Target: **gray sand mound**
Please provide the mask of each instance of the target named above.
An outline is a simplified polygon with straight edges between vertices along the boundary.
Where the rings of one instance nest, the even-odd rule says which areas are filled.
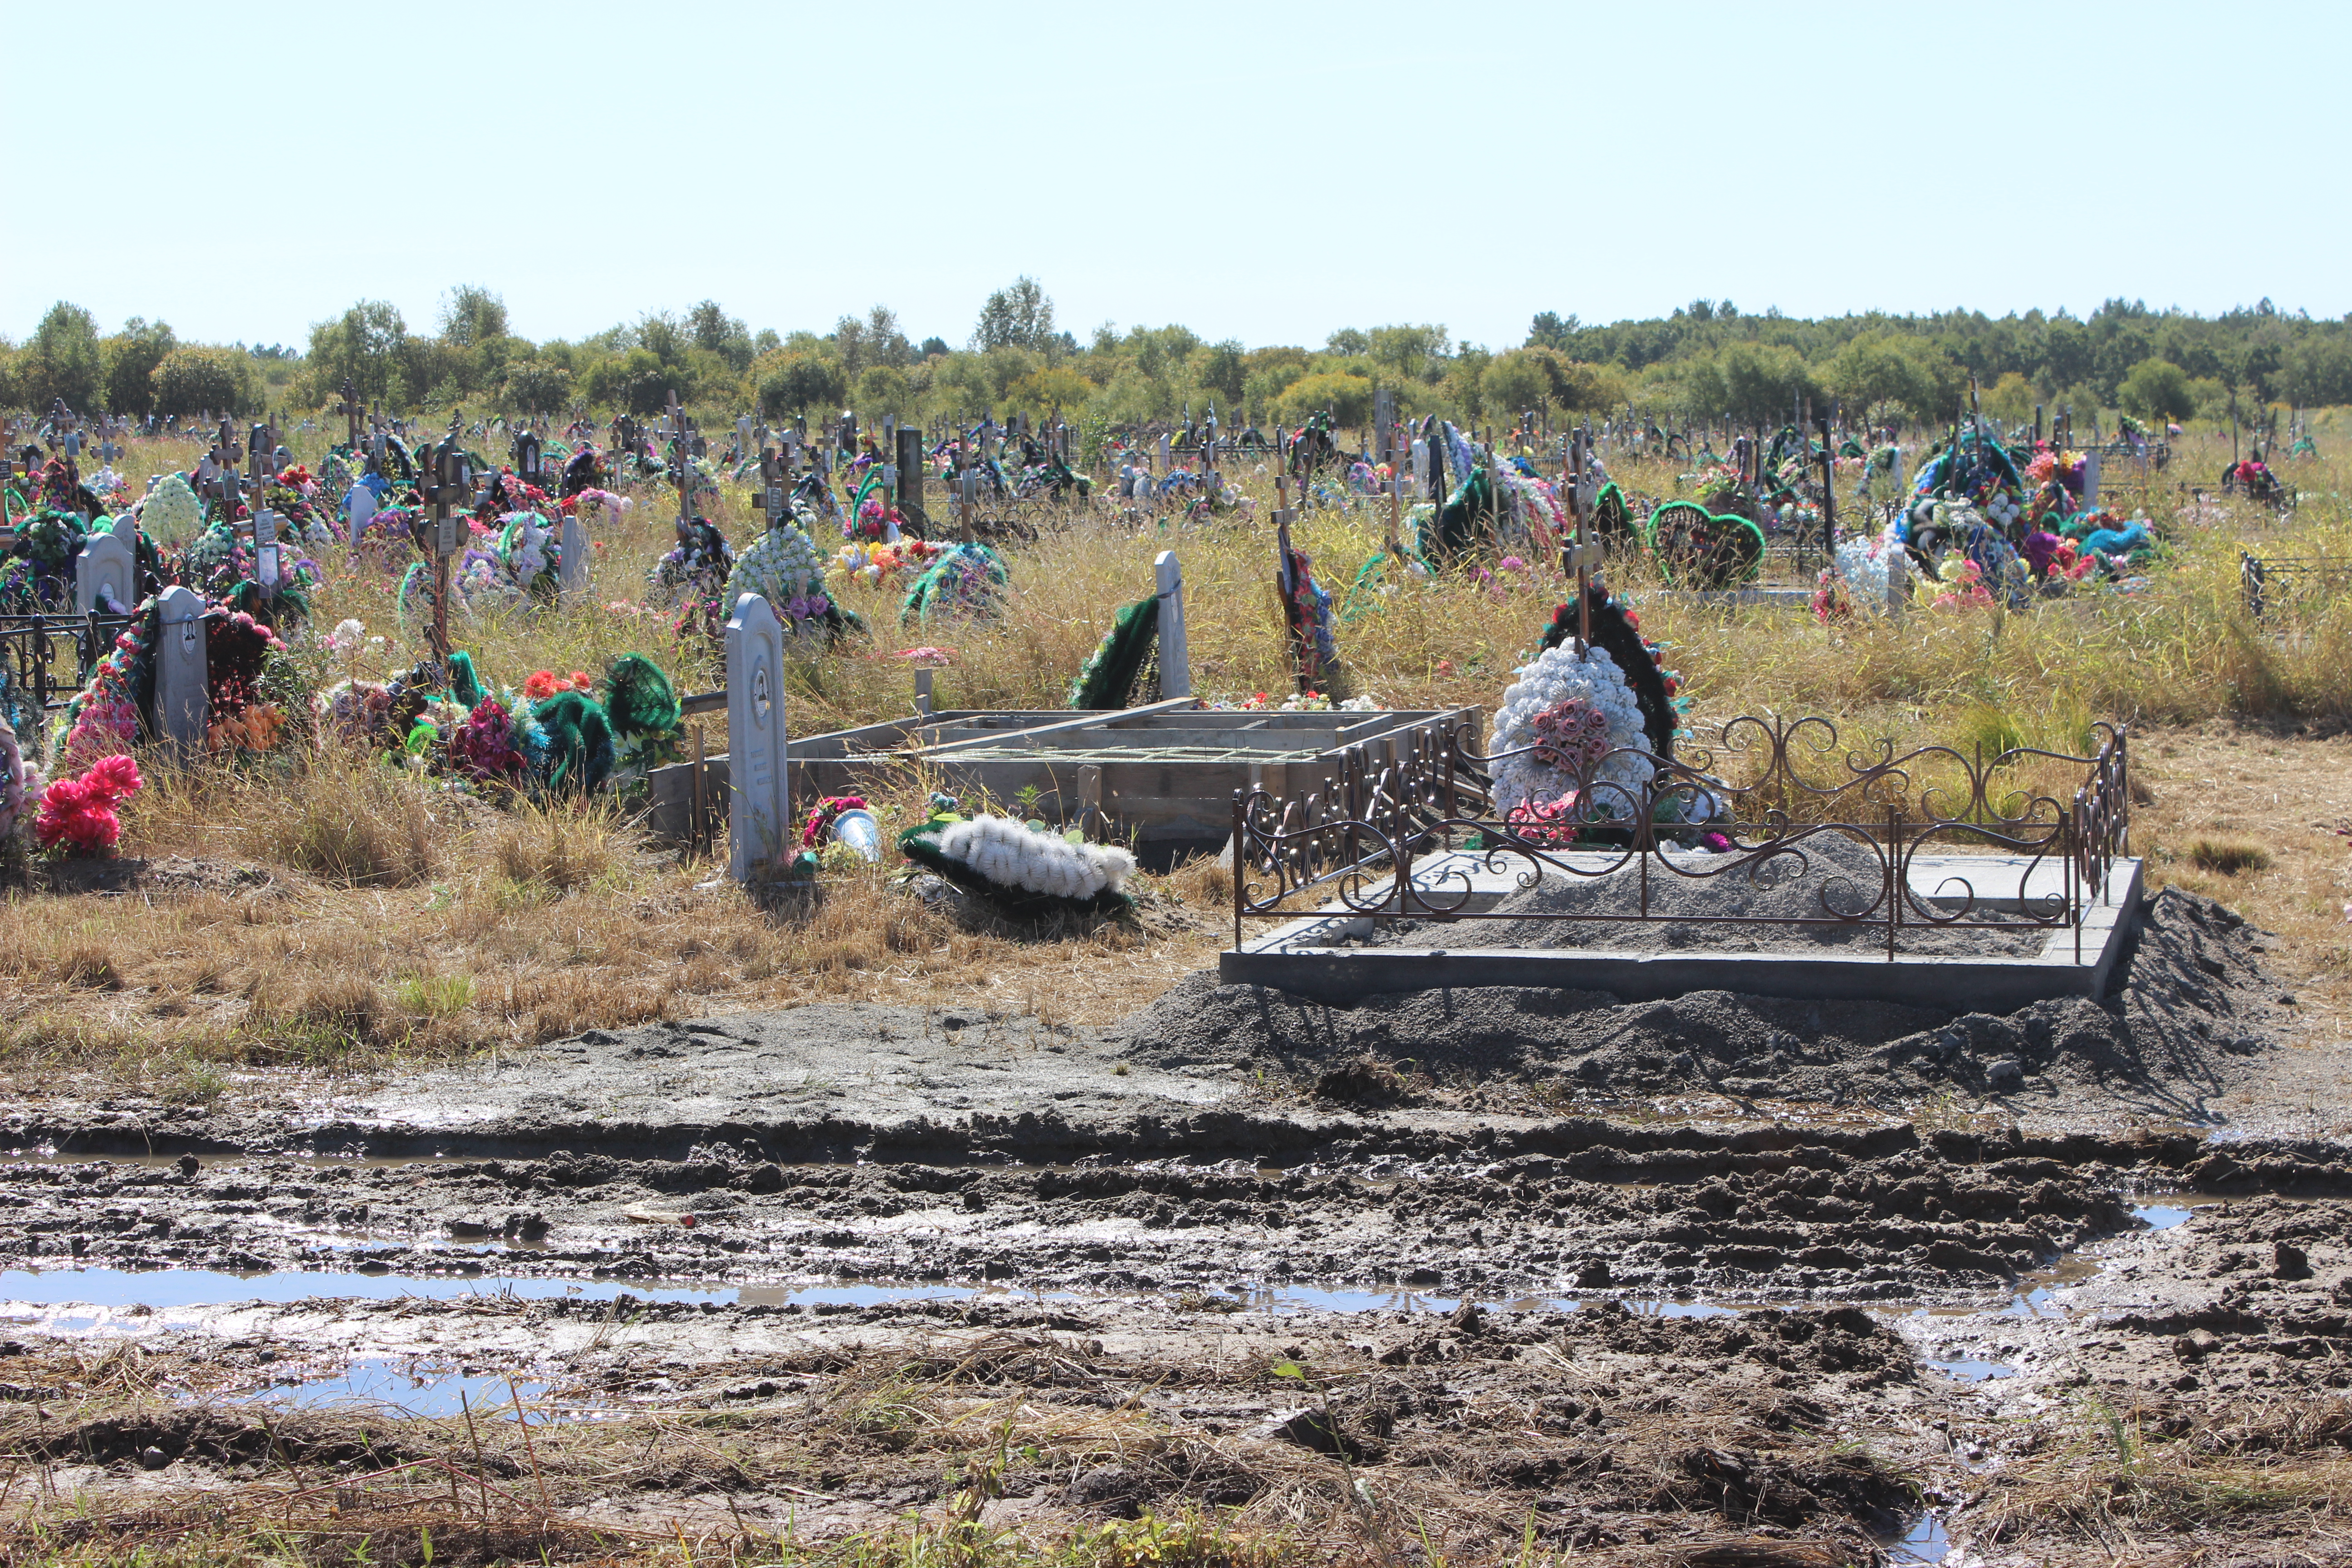
[[[1777,1000],[1702,990],[1668,1001],[1622,1004],[1608,994],[1486,986],[1373,997],[1339,1010],[1258,986],[1220,986],[1212,973],[1194,975],[1110,1031],[1109,1043],[1143,1066],[1176,1069],[1215,1062],[1282,1068],[1313,1077],[1359,1055],[1413,1062],[1444,1076],[1466,1071],[1550,1082],[1596,1097],[1704,1089],[1737,1095],[1901,1105],[1944,1089],[2043,1099],[2053,1110],[2088,1090],[2143,1111],[2197,1119],[2215,1094],[2261,1076],[2278,987],[2260,971],[2254,930],[2210,900],[2169,890],[2152,898],[2106,998],[2042,1001],[2004,1016],[1859,1002]]]

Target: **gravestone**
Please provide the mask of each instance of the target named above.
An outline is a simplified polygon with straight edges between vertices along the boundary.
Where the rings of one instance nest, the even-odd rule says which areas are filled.
[[[2082,507],[2087,510],[2096,505],[2100,488],[2102,455],[2096,452],[2089,452],[2084,458],[2083,491],[2081,499]]]
[[[1189,665],[1189,646],[1185,628],[1183,593],[1180,563],[1173,551],[1160,552],[1155,562],[1160,651],[1160,689],[1162,699],[1191,697],[1192,691]]]
[[[165,589],[156,601],[159,624],[155,652],[155,723],[163,739],[174,745],[190,751],[202,751],[208,731],[207,665],[203,601],[186,586],[175,585]]]
[[[897,500],[900,509],[912,518],[921,521],[926,478],[922,433],[919,429],[901,426],[896,437]]]
[[[575,513],[563,514],[561,527],[559,569],[560,598],[566,605],[573,605],[584,600],[590,586],[590,544],[587,532]]]
[[[730,875],[738,882],[750,882],[762,872],[781,871],[788,852],[791,801],[786,766],[785,711],[782,676],[783,632],[772,607],[763,596],[746,594],[738,599],[725,630],[730,754]]]
[[[137,602],[135,559],[131,547],[111,530],[91,532],[77,559],[75,573],[76,606],[80,613],[119,613],[114,606],[126,610]]]

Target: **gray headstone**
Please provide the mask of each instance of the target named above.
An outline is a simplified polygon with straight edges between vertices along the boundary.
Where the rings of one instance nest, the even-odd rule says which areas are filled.
[[[157,726],[167,741],[186,750],[202,751],[208,730],[207,665],[203,601],[187,587],[173,584],[158,596],[159,632],[157,637],[155,714]]]
[[[75,584],[77,609],[82,613],[110,613],[110,603],[127,609],[137,602],[135,560],[132,548],[110,530],[90,533],[76,562]]]
[[[2084,472],[2081,502],[2086,510],[2097,504],[2101,479],[2102,454],[2091,451],[2084,458]]]
[[[782,656],[783,632],[774,610],[761,595],[745,595],[738,599],[725,630],[730,752],[730,876],[745,884],[762,875],[781,872],[790,852],[791,802],[788,782]]]
[[[587,531],[575,514],[567,514],[562,517],[560,539],[559,578],[561,597],[565,604],[576,604],[587,592],[590,585],[589,565],[591,548]]]
[[[1155,561],[1158,605],[1158,632],[1160,646],[1160,690],[1163,700],[1192,696],[1189,665],[1189,646],[1185,628],[1183,590],[1180,564],[1174,552],[1161,552]]]

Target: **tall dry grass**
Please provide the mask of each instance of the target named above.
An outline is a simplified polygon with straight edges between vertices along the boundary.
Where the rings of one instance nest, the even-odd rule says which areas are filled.
[[[21,1071],[80,1065],[184,1088],[226,1064],[300,1061],[349,1067],[507,1045],[672,1013],[843,998],[1052,1007],[1072,1022],[1114,1017],[1211,956],[1227,893],[1213,868],[1145,879],[1146,919],[1043,931],[961,917],[907,897],[882,868],[835,868],[815,899],[764,908],[728,887],[713,867],[652,852],[628,819],[607,810],[491,805],[394,772],[370,757],[331,751],[233,769],[152,767],[152,784],[126,808],[126,853],[205,866],[163,898],[16,897],[0,902],[0,1058]],[[1612,568],[1685,680],[1698,722],[1757,711],[1834,715],[1843,742],[2082,750],[2095,719],[2179,724],[2221,715],[2336,723],[2352,714],[2352,605],[2322,597],[2256,623],[2238,595],[2238,549],[2344,556],[2351,538],[2335,461],[2289,476],[2315,494],[2287,525],[2245,504],[2197,506],[2161,485],[2147,500],[2173,552],[2142,594],[2087,593],[2015,613],[1934,611],[1823,626],[1802,612],[1704,608],[1663,594],[1637,559]],[[1255,516],[1131,526],[1112,513],[1008,552],[1013,581],[994,617],[900,627],[898,585],[836,579],[873,634],[793,668],[789,696],[795,735],[906,713],[912,683],[897,650],[921,642],[956,650],[937,685],[942,706],[1055,708],[1117,605],[1149,592],[1154,554],[1173,548],[1184,564],[1197,689],[1214,697],[1286,689],[1287,669],[1273,579],[1271,476],[1242,471]],[[1357,570],[1381,547],[1385,514],[1374,508],[1308,510],[1295,531],[1339,605],[1341,689],[1394,706],[1493,705],[1569,584],[1543,567],[1356,587]],[[689,691],[718,684],[716,650],[673,641],[666,619],[641,614],[645,572],[671,543],[667,494],[655,490],[599,532],[589,602],[459,622],[486,677],[518,686],[533,668],[597,668],[621,651],[651,651]],[[390,613],[394,576],[329,556],[317,623],[354,616],[384,640],[320,675],[387,675],[416,657]],[[927,781],[909,769],[873,786],[887,819],[918,811]],[[1672,468],[1635,458],[1614,465],[1629,490],[1672,496]],[[711,510],[739,542],[753,533],[743,494],[731,487]],[[2218,473],[2227,443],[2190,440],[2176,473]],[[711,752],[725,749],[723,719],[703,721]],[[258,888],[217,873],[260,867]]]

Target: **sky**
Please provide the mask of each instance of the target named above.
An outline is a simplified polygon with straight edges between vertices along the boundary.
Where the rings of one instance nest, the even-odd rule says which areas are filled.
[[[415,3],[241,10],[121,0],[57,36],[58,56],[17,56],[0,114],[20,177],[0,216],[0,333],[21,342],[56,300],[87,306],[109,332],[131,315],[167,321],[184,340],[296,343],[359,299],[388,300],[424,331],[454,284],[498,290],[523,337],[573,337],[711,298],[755,329],[828,331],[838,317],[887,303],[910,335],[964,342],[988,293],[1024,273],[1041,280],[1069,331],[1181,322],[1209,339],[1318,346],[1338,328],[1427,321],[1493,348],[1518,343],[1541,310],[1596,321],[1662,314],[1699,297],[1806,317],[1872,310],[2092,310],[2111,296],[2208,314],[2263,298],[2323,317],[2352,312],[2352,163],[2339,137],[2352,5],[2097,4],[1411,4],[885,5]],[[7,0],[16,37],[44,14]]]

